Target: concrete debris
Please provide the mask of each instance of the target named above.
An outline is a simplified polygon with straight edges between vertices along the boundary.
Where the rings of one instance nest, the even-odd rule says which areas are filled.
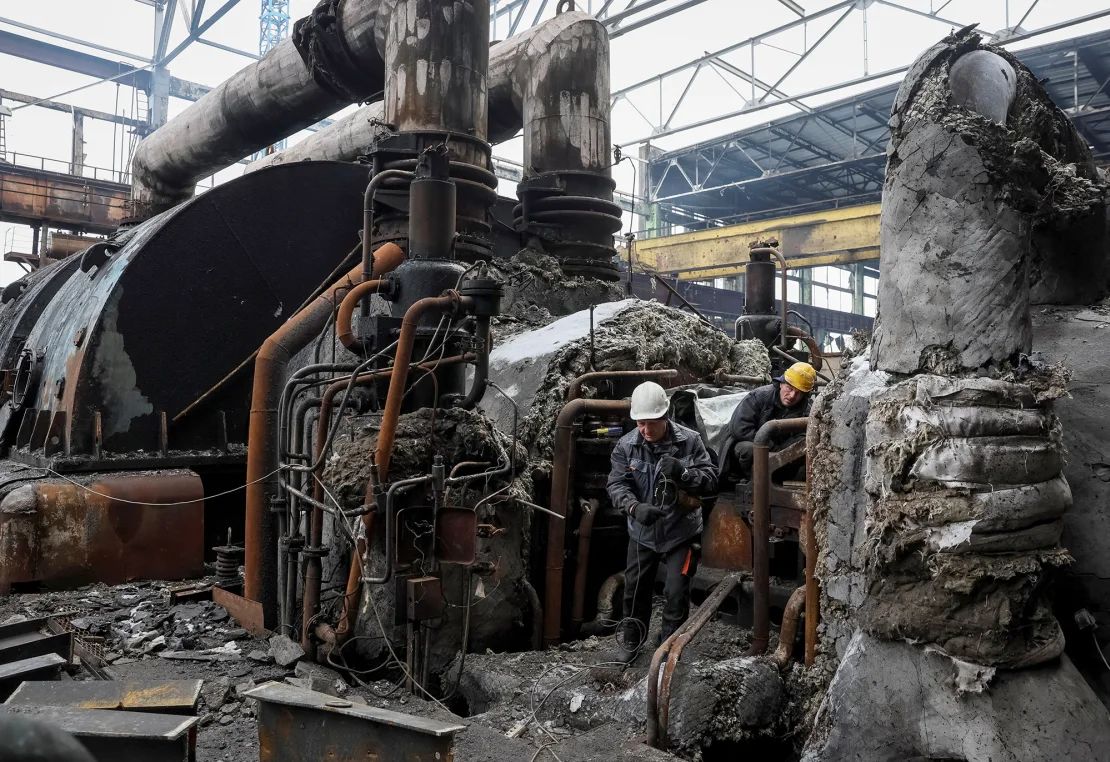
[[[287,635],[275,635],[269,639],[270,653],[274,660],[279,666],[286,667],[291,666],[299,660],[304,657],[305,653],[300,644],[293,641]]]

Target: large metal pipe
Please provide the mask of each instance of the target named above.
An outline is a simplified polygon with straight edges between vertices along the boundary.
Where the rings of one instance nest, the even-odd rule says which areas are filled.
[[[769,555],[770,495],[771,477],[769,463],[770,446],[776,434],[805,432],[809,422],[808,418],[768,420],[757,432],[753,442],[752,486],[753,498],[752,545],[753,609],[753,634],[749,655],[759,655],[764,653],[768,645],[770,626],[769,613],[770,599]]]
[[[570,475],[574,452],[574,425],[581,416],[588,413],[627,416],[631,405],[628,400],[575,399],[567,403],[559,413],[556,422],[550,505],[553,515],[549,517],[546,559],[544,640],[547,645],[557,644],[561,635],[562,595],[566,532],[565,521],[569,514],[569,497]]]
[[[513,138],[524,126],[526,109],[534,128],[526,139],[533,156],[528,165],[532,170],[587,169],[609,176],[610,115],[608,42],[604,27],[587,13],[574,11],[561,14],[491,47],[488,54],[486,139],[494,145]],[[373,102],[284,151],[273,154],[247,165],[248,173],[272,164],[309,160],[333,160],[352,161],[365,154],[383,133],[386,110],[383,104]],[[564,88],[568,66],[583,83],[575,86],[576,104],[554,105],[550,99]],[[545,157],[539,147],[559,129],[553,123],[565,117],[567,146]],[[527,98],[547,98],[547,104],[526,108]],[[530,83],[535,78],[556,77],[564,83]],[[587,50],[580,66],[571,62],[581,48]]]
[[[308,67],[293,38],[283,41],[260,60],[244,68],[147,137],[137,149],[132,164],[132,192],[135,216],[148,217],[192,197],[198,180],[317,121],[352,102],[379,92],[384,84],[384,62],[374,35],[381,0],[340,0],[336,14],[316,13],[297,22],[294,35],[322,54],[313,56],[316,61],[344,61],[343,65]]]
[[[390,75],[385,85],[384,118],[391,128],[401,132],[439,131],[466,134],[483,141],[487,135],[487,71],[489,67],[489,0],[381,0],[387,21],[378,28],[379,42],[385,58],[385,69]]]
[[[331,319],[335,301],[340,294],[356,285],[362,279],[361,263],[284,324],[263,343],[256,358],[248,436],[246,508],[244,597],[262,602],[267,623],[272,623],[276,613],[276,556],[270,551],[278,545],[269,513],[269,500],[278,493],[276,488],[280,458],[277,420],[283,380],[293,357],[313,340]],[[390,244],[380,248],[374,255],[375,274],[380,275],[395,269],[403,260],[403,253],[399,247]]]

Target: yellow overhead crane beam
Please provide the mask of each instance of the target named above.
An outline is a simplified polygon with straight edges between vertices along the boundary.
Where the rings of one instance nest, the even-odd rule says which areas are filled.
[[[634,241],[634,261],[662,273],[673,274],[683,280],[697,280],[741,275],[748,260],[749,243],[770,238],[778,239],[781,252],[791,268],[854,263],[879,259],[879,224],[880,204],[875,203],[756,221],[663,237]]]

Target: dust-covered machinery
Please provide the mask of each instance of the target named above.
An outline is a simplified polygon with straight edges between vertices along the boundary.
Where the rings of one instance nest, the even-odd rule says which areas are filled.
[[[621,227],[610,174],[608,39],[602,24],[566,3],[555,18],[511,39],[488,46],[489,4],[484,0],[324,0],[277,49],[228,80],[142,143],[134,161],[133,220],[112,238],[7,288],[0,319],[6,397],[0,415],[0,583],[9,588],[97,580],[188,576],[202,572],[206,548],[232,536],[246,545],[243,589],[217,589],[216,596],[250,627],[288,633],[321,659],[374,658],[400,626],[407,678],[422,685],[460,649],[560,641],[597,616],[592,604],[616,568],[589,562],[592,535],[606,548],[624,545],[623,519],[608,509],[603,483],[609,448],[628,427],[624,398],[638,379],[657,376],[688,384],[724,372],[766,374],[763,352],[740,357],[730,339],[672,311],[619,299],[612,235]],[[373,100],[381,100],[194,199],[196,180],[354,100]],[[518,348],[564,346],[558,378],[521,393],[495,327],[504,311]],[[514,204],[498,198],[490,147],[524,129],[525,172]],[[582,354],[584,338],[541,346],[544,323],[563,314],[580,323],[596,307],[598,343],[624,347]],[[657,357],[625,357],[628,346],[649,347],[662,325],[702,353],[692,358],[670,347]],[[543,305],[539,322],[519,318],[523,304]],[[471,601],[498,600],[471,618]]]

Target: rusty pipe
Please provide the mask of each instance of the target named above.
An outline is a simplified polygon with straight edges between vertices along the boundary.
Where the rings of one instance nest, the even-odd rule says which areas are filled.
[[[612,370],[588,372],[573,379],[568,386],[566,397],[568,402],[579,398],[583,384],[594,381],[622,378],[634,378],[653,379],[672,378],[678,375],[678,371],[674,369],[646,369],[642,370]]]
[[[720,369],[713,374],[713,382],[720,387],[729,384],[756,385],[763,385],[771,382],[770,376],[757,376],[730,374],[723,371],[723,369]]]
[[[313,472],[313,498],[317,505],[313,506],[310,516],[309,546],[318,548],[322,541],[324,513],[319,507],[324,497],[322,480],[324,465],[324,449],[329,439],[333,406],[336,395],[353,384],[364,384],[392,376],[394,368],[361,373],[353,379],[341,379],[329,385],[321,397],[313,459],[316,468]],[[302,648],[308,653],[311,643],[312,629],[308,626],[316,615],[320,600],[322,563],[318,556],[310,555],[305,564],[303,606]],[[347,607],[347,596],[357,595],[361,580],[361,555],[365,545],[360,549],[356,542],[355,548],[351,562],[343,611],[335,632],[340,641],[347,636],[351,629],[350,613]],[[442,365],[466,362],[472,357],[468,354],[445,358],[418,366],[422,370],[430,371]],[[362,514],[368,541],[372,528],[372,513]],[[367,498],[373,495],[373,479],[367,485]]]
[[[647,687],[647,743],[659,749],[666,745],[669,708],[670,688],[674,672],[684,648],[697,634],[712,617],[724,601],[740,583],[741,575],[733,573],[725,577],[704,600],[695,613],[691,616],[654,652],[648,672]],[[660,668],[665,658],[666,665],[660,677]]]
[[[375,459],[379,472],[379,478],[383,481],[387,480],[397,424],[401,409],[417,328],[422,317],[427,313],[437,312],[442,313],[455,310],[462,302],[458,292],[450,291],[438,297],[425,297],[413,303],[405,312],[395,353],[394,372],[391,377],[380,427]]]
[[[823,367],[823,362],[824,356],[821,352],[816,342],[815,338],[797,326],[788,326],[788,336],[801,340],[806,346],[810,356],[810,364],[814,367],[815,371],[821,371]]]
[[[776,434],[804,432],[808,426],[809,418],[768,420],[757,432],[753,441],[752,487],[753,497],[752,544],[753,608],[753,632],[752,643],[748,655],[752,656],[764,653],[769,641],[769,611],[770,589],[769,566],[770,482],[769,456],[772,439]]]
[[[561,631],[563,571],[565,548],[565,520],[569,512],[569,497],[570,475],[574,451],[574,426],[579,417],[587,413],[607,414],[627,416],[631,405],[627,400],[603,400],[578,398],[569,402],[561,409],[556,421],[553,467],[551,488],[550,509],[554,515],[549,517],[546,559],[544,640],[548,646],[559,642]]]
[[[380,274],[396,268],[404,258],[404,254],[396,247],[400,253],[396,264],[388,270],[374,270],[373,261],[385,247],[381,247],[371,255],[371,249],[373,218],[373,201],[375,193],[383,182],[393,179],[412,179],[413,173],[398,170],[385,170],[374,175],[368,183],[364,193],[362,240],[362,264],[363,280],[369,280],[372,271]]]
[[[751,253],[766,253],[774,257],[777,261],[779,266],[781,279],[780,317],[781,327],[781,343],[782,347],[787,347],[788,277],[788,269],[785,260],[776,247],[770,246],[752,248]]]
[[[336,335],[339,342],[350,351],[356,352],[362,349],[361,345],[355,338],[352,323],[354,311],[361,300],[369,294],[378,292],[383,282],[381,279],[373,279],[359,284],[348,292],[340,304],[336,319]]]
[[[805,664],[808,668],[815,662],[820,612],[819,590],[816,575],[818,553],[812,501],[812,470],[815,459],[817,444],[816,427],[807,427],[806,436],[806,473],[807,507],[804,524],[806,531],[804,540],[806,597],[805,604]]]
[[[779,643],[771,658],[781,671],[790,663],[797,632],[798,620],[804,608],[806,600],[806,584],[797,588],[791,595],[784,610],[779,636]]]
[[[590,551],[593,525],[601,505],[597,499],[589,499],[583,503],[582,516],[578,528],[578,553],[575,565],[575,576],[572,603],[572,628],[575,634],[579,631],[584,620],[584,601],[589,565],[589,555]]]
[[[244,597],[262,603],[266,622],[273,624],[276,612],[276,555],[268,551],[278,543],[269,514],[269,499],[276,494],[277,472],[280,466],[279,437],[276,427],[283,380],[292,358],[318,335],[332,316],[334,302],[340,293],[356,285],[361,279],[363,267],[359,264],[287,321],[263,342],[256,357],[248,436],[246,507]],[[391,247],[400,250],[393,243],[381,247],[383,265],[399,260]],[[375,274],[379,276],[387,272],[383,269]]]

